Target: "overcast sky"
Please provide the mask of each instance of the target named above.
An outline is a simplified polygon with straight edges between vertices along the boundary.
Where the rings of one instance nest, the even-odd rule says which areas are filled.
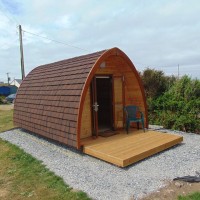
[[[25,69],[26,76],[33,68],[39,65],[56,61],[97,51],[114,47],[118,47],[127,54],[134,64],[137,70],[141,71],[148,67],[164,71],[168,75],[178,75],[178,63],[180,67],[180,75],[188,74],[189,76],[200,78],[200,0],[194,0],[127,0],[64,0],[60,1],[52,0],[0,0],[0,81],[7,81],[6,74],[9,71],[11,79],[16,78],[21,78],[20,59],[18,32],[17,25],[22,24],[23,34]],[[65,44],[58,43],[39,37],[40,36],[46,37],[63,43]],[[74,48],[69,45],[71,45],[80,48]],[[36,34],[37,36],[30,34],[31,33]]]

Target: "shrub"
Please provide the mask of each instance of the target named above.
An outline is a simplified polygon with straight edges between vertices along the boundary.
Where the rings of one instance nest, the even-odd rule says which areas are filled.
[[[192,79],[187,76],[183,76],[181,79],[176,81],[173,86],[157,97],[149,97],[147,101],[149,110],[149,122],[155,124],[162,125],[167,128],[189,132],[193,132],[200,133],[200,81],[196,79]]]
[[[0,104],[4,104],[5,102],[5,97],[4,96],[0,96]]]

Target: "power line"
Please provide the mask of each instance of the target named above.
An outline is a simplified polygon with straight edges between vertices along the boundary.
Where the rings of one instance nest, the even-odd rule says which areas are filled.
[[[2,14],[8,19],[10,20],[8,21],[13,21],[16,25],[19,24],[19,23],[13,15],[12,18],[5,13],[5,9],[6,10],[4,6],[3,5],[4,9],[2,9],[2,2],[1,5],[0,9]]]
[[[89,52],[89,50],[78,47],[67,43],[55,40],[47,37],[41,36],[41,35],[29,32],[29,31],[24,30],[22,31],[32,35],[45,39],[46,39],[53,42],[65,45],[71,47],[85,51]]]
[[[0,49],[4,49],[4,48],[9,46],[14,43],[18,40],[20,39],[16,38],[14,39],[8,43],[3,43],[0,47]]]
[[[12,21],[16,23],[12,18],[8,17],[8,15],[4,13],[4,12],[0,6],[1,13],[10,21]]]
[[[75,46],[71,44],[63,42],[56,40],[46,37],[42,36],[38,34],[33,33],[25,30],[22,30],[22,31],[35,36],[51,41],[57,43],[61,44],[74,48],[89,52],[89,50]],[[13,19],[11,18],[6,14],[5,14],[4,10],[0,7],[1,10],[3,15],[10,20],[16,23],[16,24],[20,24],[16,19],[14,16],[13,17],[12,15]],[[17,27],[18,29],[18,26]]]

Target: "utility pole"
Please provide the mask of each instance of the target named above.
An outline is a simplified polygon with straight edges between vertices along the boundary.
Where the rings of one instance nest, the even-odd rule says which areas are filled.
[[[5,73],[7,74],[7,78],[8,84],[9,86],[10,77],[9,76],[9,72]]]
[[[21,62],[21,67],[22,81],[25,77],[24,62],[23,49],[22,33],[22,29],[20,24],[19,26],[19,34],[20,48]]]
[[[178,80],[179,78],[179,63],[178,65]]]

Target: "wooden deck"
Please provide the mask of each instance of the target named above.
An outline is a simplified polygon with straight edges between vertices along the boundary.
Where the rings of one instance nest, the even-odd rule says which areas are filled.
[[[131,164],[148,157],[159,152],[169,148],[183,141],[183,137],[177,135],[169,134],[153,131],[146,131],[145,133],[141,130],[133,130],[128,134],[124,131],[120,131],[120,134],[119,134],[105,138],[106,137],[98,137],[97,139],[87,138],[82,140],[83,152],[87,154],[103,160],[111,163],[121,167],[125,167]]]

